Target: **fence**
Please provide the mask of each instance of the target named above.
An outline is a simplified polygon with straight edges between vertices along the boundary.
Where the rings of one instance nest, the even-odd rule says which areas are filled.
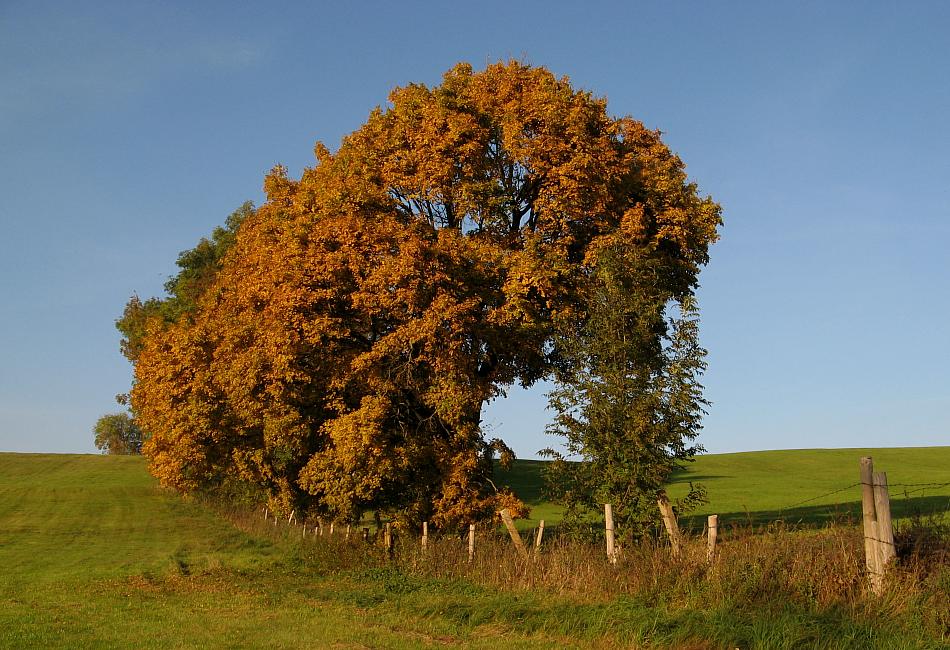
[[[874,472],[872,458],[860,459],[860,481],[785,507],[789,509],[820,500],[860,486],[862,495],[863,553],[863,569],[866,582],[873,593],[879,595],[884,591],[891,566],[897,556],[901,540],[895,538],[890,509],[890,496],[886,472]],[[428,522],[424,522],[413,553],[429,562],[465,562],[474,567],[476,562],[477,540],[481,539],[491,554],[500,558],[503,548],[493,526],[481,528],[481,538],[476,534],[479,529],[473,523],[457,544],[459,555],[455,554],[452,538],[433,538]],[[540,520],[530,549],[516,528],[509,512],[503,509],[499,515],[516,556],[524,566],[536,562],[541,555],[546,522]],[[672,506],[664,493],[657,498],[668,542],[668,554],[675,560],[682,559],[687,549],[687,540],[680,530]],[[347,525],[344,533],[332,523],[327,526],[320,519],[313,523],[299,522],[292,512],[286,523],[291,527],[299,526],[303,537],[351,540],[351,527]],[[720,558],[720,524],[718,515],[707,516],[702,547],[703,562],[712,568]],[[615,536],[612,504],[604,504],[604,537],[607,565],[615,568],[622,555]],[[376,543],[391,561],[396,555],[396,533],[390,524],[386,524],[371,537],[369,528],[363,528],[361,538],[363,543]],[[948,486],[950,483],[896,484],[889,487],[903,487],[905,495]],[[690,542],[690,561],[695,561],[697,556],[696,543]],[[277,518],[265,508],[264,518],[278,524]],[[935,545],[946,545],[946,537],[933,540]]]

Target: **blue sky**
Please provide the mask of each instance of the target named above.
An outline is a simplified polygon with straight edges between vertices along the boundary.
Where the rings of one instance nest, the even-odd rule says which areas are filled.
[[[0,404],[0,451],[94,452],[92,427],[98,415],[118,409],[112,396],[128,390],[131,374],[112,325],[130,294],[158,295],[179,251],[191,247],[247,198],[260,203],[263,173],[278,162],[298,176],[318,139],[334,148],[343,135],[358,127],[396,84],[438,82],[443,71],[462,59],[476,65],[513,57],[543,66],[608,99],[611,113],[631,115],[664,132],[664,140],[685,160],[690,177],[723,205],[725,225],[701,279],[702,341],[708,349],[707,396],[713,402],[701,440],[710,452],[789,448],[950,444],[950,301],[950,155],[950,3],[552,3],[358,3],[333,9],[294,3],[49,3],[0,1]],[[556,441],[542,433],[547,416],[542,388],[490,405],[485,421],[524,458]]]

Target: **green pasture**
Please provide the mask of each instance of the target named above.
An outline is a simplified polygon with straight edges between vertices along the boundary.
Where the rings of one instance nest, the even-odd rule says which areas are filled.
[[[418,576],[389,565],[381,552],[366,547],[299,538],[295,528],[265,524],[257,516],[241,518],[162,489],[147,475],[143,458],[82,455],[0,454],[0,648],[415,648],[419,647],[526,648],[575,647],[842,647],[941,647],[900,629],[850,619],[843,613],[811,614],[784,608],[756,611],[723,605],[701,611],[625,597],[604,602],[536,591],[507,591],[461,579],[440,579]],[[783,514],[782,505],[855,482],[857,458],[865,452],[852,450],[708,456],[698,460],[687,476],[703,481],[711,493],[710,509],[741,516]],[[888,472],[892,482],[946,482],[950,448],[922,450],[873,450],[877,468]],[[520,461],[503,479],[534,507],[533,516],[556,522],[557,510],[540,493],[540,462]],[[908,507],[946,508],[950,491],[945,488],[907,497]],[[794,512],[820,517],[831,499]],[[837,639],[832,645],[813,644],[821,639]],[[847,491],[845,504],[859,497]]]
[[[223,648],[424,647],[452,642],[474,647],[497,647],[500,638],[513,647],[550,647],[556,640],[542,633],[517,634],[502,626],[400,611],[385,579],[374,580],[372,575],[328,574],[326,567],[301,561],[299,549],[288,540],[246,533],[202,505],[161,489],[146,473],[143,458],[76,455],[0,454],[0,648]],[[425,612],[426,599],[418,596],[412,604]]]
[[[722,523],[763,523],[780,520],[790,523],[819,524],[832,521],[860,520],[859,458],[872,456],[875,471],[887,472],[893,513],[896,520],[950,511],[950,446],[938,447],[871,449],[819,449],[749,452],[700,456],[682,473],[675,477],[667,492],[673,499],[686,493],[690,481],[706,487],[709,501],[683,523],[699,528],[707,515],[718,514]],[[548,526],[560,520],[562,510],[544,498],[542,474],[545,461],[517,460],[510,472],[500,471],[500,479],[531,507],[530,517],[518,524],[523,529],[533,528],[542,518]]]
[[[676,478],[669,491],[673,497],[684,491],[689,480],[707,486],[709,503],[697,511],[696,515],[720,514],[721,520],[766,522],[779,519],[787,522],[823,523],[833,520],[861,521],[861,489],[859,483],[859,459],[865,456],[872,456],[875,471],[887,473],[893,517],[900,520],[920,516],[924,517],[950,511],[950,447],[921,447],[916,448],[864,449],[819,449],[772,451],[709,455],[698,458],[688,471]]]

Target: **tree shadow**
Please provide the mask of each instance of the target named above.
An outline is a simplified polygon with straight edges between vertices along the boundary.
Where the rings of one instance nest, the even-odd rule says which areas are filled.
[[[693,475],[684,473],[682,474],[674,474],[667,483],[669,484],[698,483],[707,480],[726,478],[736,478],[731,475]]]

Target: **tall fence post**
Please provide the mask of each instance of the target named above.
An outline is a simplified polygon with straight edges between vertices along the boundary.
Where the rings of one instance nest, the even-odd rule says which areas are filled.
[[[670,503],[665,493],[662,490],[658,495],[657,501],[666,530],[670,539],[672,554],[675,558],[680,556],[680,536],[677,521]]]
[[[474,560],[475,550],[475,524],[473,523],[469,525],[468,544],[468,554],[469,562],[472,562]]]
[[[612,510],[612,504],[605,504],[604,508],[605,516],[606,553],[608,560],[612,563],[616,563],[617,557],[615,546],[614,525]]]
[[[873,472],[873,462],[871,457],[861,457],[860,462],[860,478],[862,494],[862,507],[864,540],[866,564],[872,590],[876,594],[881,594],[883,584],[879,569],[876,540],[877,536],[874,497]]]
[[[886,472],[873,472],[873,462],[871,457],[861,457],[860,462],[860,473],[862,493],[862,507],[866,563],[872,592],[877,595],[882,595],[884,588],[884,579],[888,565],[896,558]]]
[[[707,555],[707,561],[710,563],[714,562],[716,555],[716,550],[718,534],[718,515],[709,515],[707,521],[708,532]]]
[[[427,551],[428,541],[428,522],[424,521],[422,524],[422,530],[421,547],[423,551]]]
[[[522,539],[515,526],[509,510],[506,508],[500,511],[501,518],[509,534],[516,549],[523,559],[528,560],[528,554]]]
[[[887,476],[885,472],[873,472],[875,510],[878,538],[878,555],[880,559],[880,567],[881,573],[885,573],[889,564],[896,558],[896,549],[894,543],[893,529],[891,516]]]

